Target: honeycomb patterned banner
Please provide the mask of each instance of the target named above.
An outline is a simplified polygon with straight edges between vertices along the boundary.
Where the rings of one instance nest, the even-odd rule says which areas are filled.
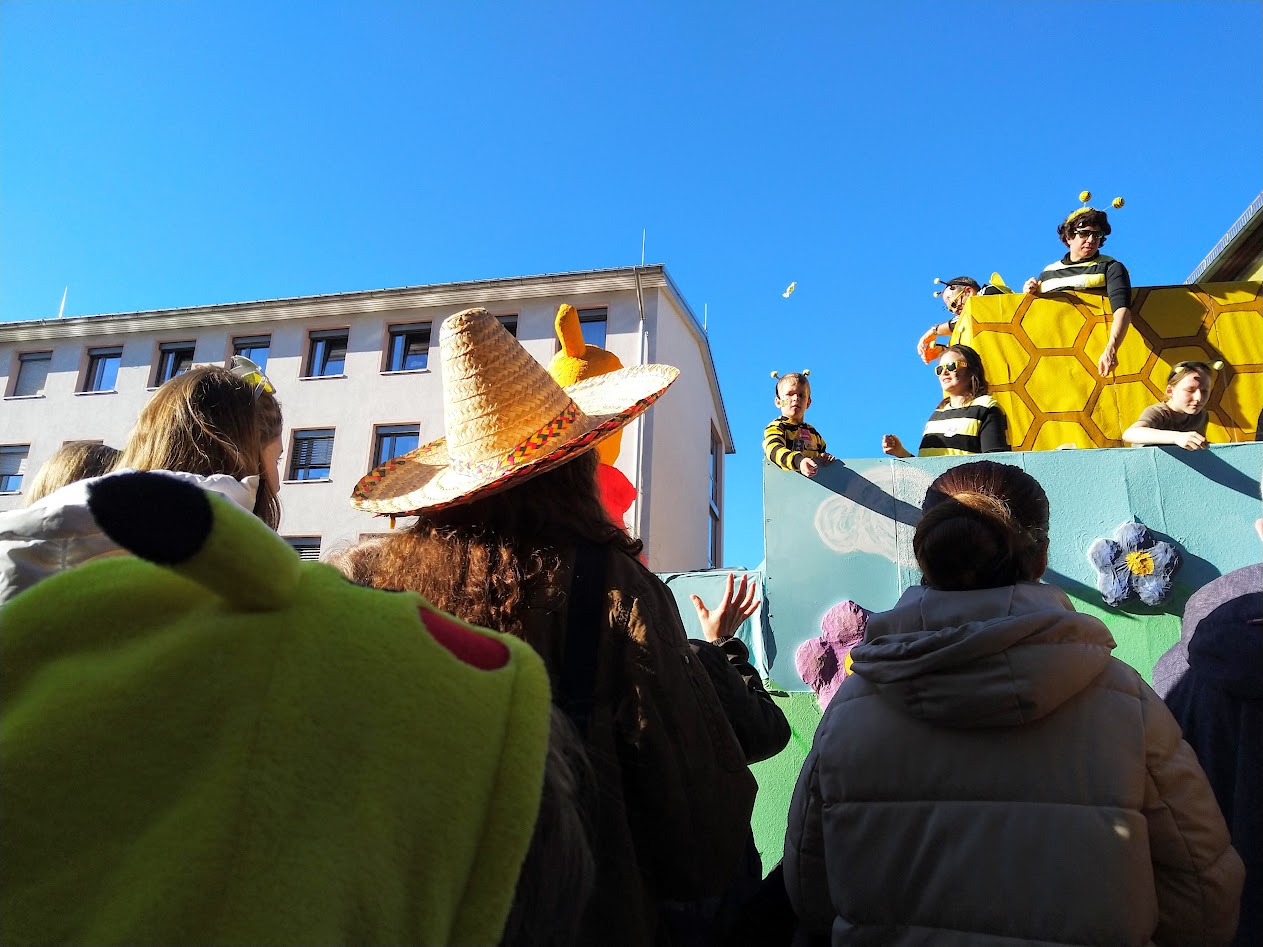
[[[993,396],[1008,416],[1010,442],[1015,450],[1050,450],[1069,443],[1081,447],[1122,446],[1121,434],[1150,405],[1165,401],[1165,383],[1172,364],[1183,360],[1224,361],[1208,402],[1209,420],[1207,436],[1212,443],[1252,440],[1263,401],[1263,300],[1258,282],[1134,288],[1132,305],[1133,323],[1118,351],[1118,364],[1112,379],[1101,379],[1095,365],[1108,337],[1110,304],[1102,294],[1065,292],[1039,296],[1011,294],[970,297],[952,341],[973,346],[981,355]]]

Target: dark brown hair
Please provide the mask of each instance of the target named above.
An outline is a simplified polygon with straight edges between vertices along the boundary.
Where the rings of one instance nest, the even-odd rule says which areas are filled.
[[[264,449],[280,436],[282,423],[280,405],[271,393],[253,387],[227,369],[204,365],[190,370],[163,384],[142,411],[116,466],[141,470],[175,470],[206,476],[225,474],[240,480],[248,476],[260,477],[254,513],[274,530],[280,525],[280,502],[264,475]]]
[[[551,596],[566,591],[557,587],[565,550],[584,541],[613,547],[636,557],[644,545],[610,520],[601,503],[596,480],[597,455],[590,449],[575,459],[505,491],[433,513],[423,513],[412,526],[383,538],[367,540],[343,553],[335,563],[350,577],[376,588],[418,591],[436,606],[471,623],[522,637],[528,594],[535,590]]]
[[[1086,227],[1098,230],[1104,235],[1097,247],[1104,246],[1105,239],[1112,231],[1105,211],[1092,208],[1082,213],[1072,215],[1057,226],[1057,234],[1062,243],[1068,247],[1071,234],[1074,230]]]
[[[989,385],[985,374],[985,370],[979,353],[970,346],[961,344],[947,346],[943,353],[955,352],[964,360],[970,376],[970,396],[972,400],[989,393]],[[947,403],[949,399],[945,398],[940,406]]]
[[[71,441],[62,445],[43,465],[33,479],[25,497],[28,506],[66,485],[85,479],[101,476],[112,471],[121,451],[103,444],[90,441]]]
[[[924,576],[923,584],[945,592],[992,588],[1039,579],[1047,565],[1049,506],[1046,494],[1039,482],[1019,467],[984,460],[961,464],[940,475],[929,488],[913,538],[913,551]]]

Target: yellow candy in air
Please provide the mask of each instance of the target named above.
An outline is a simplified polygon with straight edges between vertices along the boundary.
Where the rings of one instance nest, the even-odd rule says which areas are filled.
[[[784,298],[788,299],[796,289],[796,281],[792,281],[782,295]]]

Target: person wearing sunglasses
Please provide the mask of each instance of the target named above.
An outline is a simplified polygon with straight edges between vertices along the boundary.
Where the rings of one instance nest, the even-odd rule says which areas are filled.
[[[942,388],[943,399],[932,414],[925,427],[917,456],[969,455],[1010,450],[1007,438],[1007,418],[999,404],[991,397],[980,356],[971,346],[953,345],[945,349],[935,369]],[[882,437],[882,451],[889,456],[905,458],[913,456],[904,446],[898,436],[888,433]]]
[[[968,300],[975,295],[989,295],[1010,292],[999,280],[997,275],[993,274],[992,281],[982,285],[971,276],[958,276],[943,283],[936,278],[935,283],[942,283],[944,289],[935,293],[942,301],[949,314],[949,319],[933,324],[917,343],[918,354],[927,365],[941,356],[944,348],[936,343],[939,336],[951,336]]]
[[[1023,292],[1037,294],[1076,290],[1104,290],[1110,300],[1113,318],[1107,343],[1098,360],[1098,370],[1103,377],[1107,375],[1117,366],[1117,350],[1131,323],[1130,301],[1131,285],[1128,270],[1120,261],[1100,253],[1111,230],[1106,212],[1085,205],[1073,211],[1057,228],[1057,235],[1069,251],[1060,259],[1046,266],[1039,276],[1025,281]],[[1122,206],[1122,199],[1116,197],[1114,207]]]

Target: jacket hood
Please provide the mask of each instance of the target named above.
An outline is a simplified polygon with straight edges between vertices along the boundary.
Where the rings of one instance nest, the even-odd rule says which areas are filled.
[[[1115,642],[1104,624],[1094,617],[1077,614],[1060,588],[1036,583],[1020,583],[1014,586],[964,592],[943,592],[919,586],[906,591],[893,610],[875,615],[869,621],[865,642],[852,650],[853,672],[873,684],[882,698],[897,704],[910,716],[943,726],[970,728],[1018,726],[1047,716],[1090,684],[1107,666]]]

